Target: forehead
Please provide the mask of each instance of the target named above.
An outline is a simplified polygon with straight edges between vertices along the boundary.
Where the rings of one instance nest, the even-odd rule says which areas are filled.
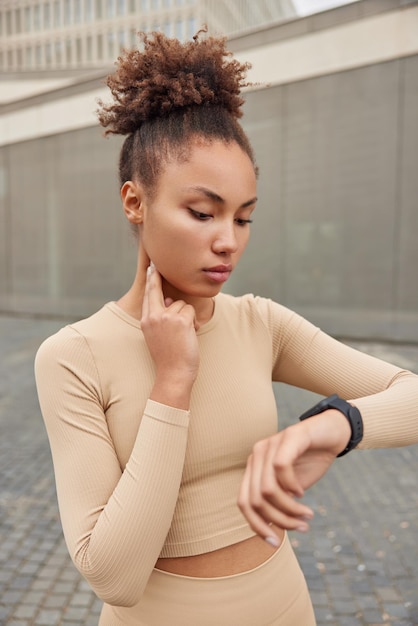
[[[168,160],[163,169],[160,179],[160,186],[170,185],[172,189],[187,186],[206,186],[221,194],[221,190],[227,191],[240,190],[241,194],[254,194],[256,186],[256,177],[253,163],[245,151],[235,142],[228,143],[220,141],[214,141],[210,143],[195,142],[188,147],[187,152]]]

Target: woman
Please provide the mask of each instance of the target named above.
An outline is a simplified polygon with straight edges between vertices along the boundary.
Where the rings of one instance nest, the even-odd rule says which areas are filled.
[[[128,135],[119,157],[122,206],[138,237],[138,265],[132,288],[118,301],[109,303],[93,316],[63,329],[42,345],[35,360],[38,392],[52,450],[60,511],[66,541],[74,563],[105,603],[99,625],[223,626],[314,626],[315,618],[306,585],[285,531],[306,531],[314,512],[299,500],[305,489],[319,479],[337,456],[355,447],[402,446],[418,441],[417,411],[418,377],[339,344],[296,314],[269,300],[248,295],[236,298],[219,293],[246,247],[256,199],[256,168],[250,144],[239,123],[246,66],[230,58],[223,39],[208,38],[183,44],[157,33],[144,38],[144,50],[125,54],[108,82],[114,102],[100,107],[99,120],[110,132]],[[279,433],[271,380],[293,384],[326,395],[340,395],[311,411],[313,415]]]

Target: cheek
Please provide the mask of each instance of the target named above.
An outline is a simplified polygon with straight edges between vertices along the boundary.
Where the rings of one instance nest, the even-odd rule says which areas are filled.
[[[241,255],[245,250],[248,244],[250,237],[250,233],[249,228],[246,228],[245,231],[240,238],[240,243],[239,250],[238,254]]]
[[[160,252],[167,249],[169,241],[169,236],[168,229],[164,227],[164,223],[160,224],[157,220],[148,218],[143,224],[141,230],[141,241],[148,253],[156,252],[156,251]]]
[[[147,223],[142,229],[140,241],[146,253],[159,269],[164,274],[170,275],[180,273],[189,266],[190,258],[195,259],[198,251],[203,248],[203,242],[199,238],[182,228],[177,228],[172,224],[167,225],[161,224]]]

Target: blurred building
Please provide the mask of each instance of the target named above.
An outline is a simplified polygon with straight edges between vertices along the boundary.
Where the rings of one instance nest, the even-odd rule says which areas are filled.
[[[194,0],[2,0],[0,7],[0,70],[6,71],[17,70],[87,68],[103,67],[113,62],[122,48],[135,47],[138,43],[137,31],[162,30],[165,34],[182,40],[191,38],[203,24],[207,24],[211,33],[230,35],[240,31],[278,21],[296,15],[291,0]]]
[[[418,2],[414,0],[362,0],[319,14],[272,23],[231,37],[229,45],[239,59],[253,63],[249,77],[256,85],[247,92],[243,124],[253,144],[260,169],[259,204],[255,213],[250,245],[226,287],[235,294],[249,291],[272,298],[294,309],[333,334],[346,337],[379,338],[418,341],[418,175]],[[10,80],[6,72],[0,75],[0,295],[0,311],[82,316],[97,309],[105,301],[118,298],[129,286],[135,273],[136,243],[122,214],[117,177],[117,164],[121,138],[104,139],[94,113],[97,99],[109,97],[103,81],[107,70],[98,68],[79,74],[75,70],[23,73],[22,80]]]

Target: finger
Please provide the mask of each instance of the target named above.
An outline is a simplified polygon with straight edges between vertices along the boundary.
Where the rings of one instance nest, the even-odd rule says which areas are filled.
[[[262,538],[272,545],[277,547],[280,543],[280,539],[272,528],[272,524],[278,527],[289,530],[293,530],[299,525],[299,521],[295,522],[292,518],[288,518],[264,500],[262,504],[252,502],[250,494],[251,490],[251,483],[253,479],[254,465],[254,458],[250,457],[244,477],[242,482],[238,501],[238,505],[248,522],[251,528]]]
[[[238,505],[240,509],[253,531],[272,545],[277,547],[280,543],[279,538],[269,525],[268,522],[255,511],[250,504],[250,492],[252,463],[252,457],[250,457],[247,463],[247,465],[240,488],[238,499]]]
[[[161,276],[151,261],[146,272],[146,282],[144,294],[143,307],[144,313],[148,315],[153,311],[158,311],[165,308],[164,297],[162,289],[162,281]]]
[[[272,543],[279,541],[278,537],[272,530],[269,523],[270,520],[261,513],[264,507],[264,499],[260,489],[262,470],[262,466],[253,453],[248,462],[243,482],[244,497],[246,501],[244,505],[244,509],[248,520],[252,529],[265,539],[269,538]],[[260,445],[265,442],[260,442]]]
[[[166,300],[171,300],[171,304],[169,306],[170,311],[175,310],[183,315],[193,324],[195,331],[197,331],[200,326],[197,320],[195,310],[193,306],[181,300],[177,301],[174,301],[167,297]]]
[[[164,304],[166,304],[166,300],[172,300],[166,307],[165,312],[168,316],[171,314],[180,314],[187,318],[191,317],[193,314],[193,312],[189,310],[189,306],[182,300],[174,300],[170,298],[164,298]]]
[[[295,494],[284,489],[277,479],[274,464],[274,459],[278,437],[272,437],[267,440],[259,442],[254,446],[252,466],[252,478],[250,486],[250,499],[255,509],[265,520],[278,524],[279,526],[292,529],[299,525],[301,517],[309,517],[311,513],[310,509],[303,504],[295,500]]]
[[[270,444],[265,463],[266,467],[265,472],[262,478],[261,490],[267,502],[287,516],[296,519],[312,519],[314,515],[312,510],[303,503],[297,500],[304,495],[304,491],[296,474],[295,467],[295,463],[298,457],[284,463],[281,453],[283,443],[279,444],[280,446],[278,451],[277,444],[282,438],[280,432],[277,436],[270,439]],[[268,473],[270,469],[275,479]]]
[[[244,487],[248,491],[247,495],[249,505],[259,517],[268,522],[273,522],[284,528],[293,528],[298,527],[301,517],[312,517],[312,511],[302,503],[296,501],[294,493],[283,489],[276,476],[274,461],[277,447],[280,443],[281,436],[279,435],[260,441],[255,445],[249,461]]]
[[[310,529],[304,517],[285,515],[283,511],[276,508],[267,501],[263,502],[262,508],[253,508],[252,504],[249,500],[249,485],[251,481],[251,467],[248,467],[243,479],[238,500],[238,505],[241,511],[246,518],[251,528],[262,538],[272,545],[279,545],[279,540],[276,533],[272,530],[272,524],[286,530],[296,530],[304,533]]]
[[[285,498],[281,502],[280,509],[265,499],[262,511],[256,511],[257,514],[266,522],[287,530],[297,530],[301,532],[306,532],[309,528],[308,521],[312,517],[299,513],[299,509],[295,506],[295,512],[291,512],[292,504],[297,505],[288,494],[283,494],[281,495],[286,496],[290,499],[287,503]]]
[[[296,473],[296,462],[309,450],[310,440],[298,429],[297,424],[287,428],[276,435],[275,440],[274,454],[271,459],[277,481],[281,486],[284,491],[289,492],[300,498],[304,495],[304,489]]]
[[[295,469],[294,462],[289,462],[282,458],[280,452],[276,452],[271,460],[271,463],[277,484],[279,484],[283,491],[292,494],[293,497],[302,498],[304,494],[304,490],[296,474]]]

